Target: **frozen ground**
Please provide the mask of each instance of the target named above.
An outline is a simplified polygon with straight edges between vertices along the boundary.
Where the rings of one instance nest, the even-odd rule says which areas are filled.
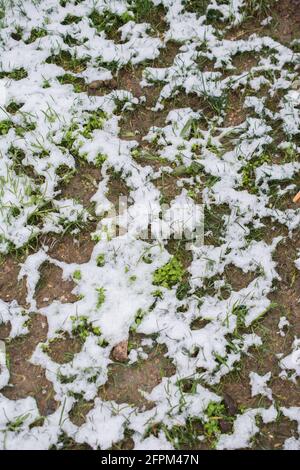
[[[244,0],[71,0],[19,1],[0,0],[0,339],[0,448],[203,449],[271,448],[300,449],[300,303],[300,208],[291,201],[300,187],[300,9],[298,1]],[[201,246],[176,239],[176,229],[165,214],[161,222],[159,211],[164,202],[179,213],[184,204],[194,210],[197,204],[205,205],[205,244]],[[149,226],[141,208],[150,207],[157,215],[153,222],[154,228],[163,222],[163,236],[151,241],[142,236]],[[128,197],[128,206],[116,221],[109,211],[121,195]],[[128,339],[128,359],[124,364],[115,360],[113,347]],[[131,230],[113,235],[114,224],[123,227],[127,219]]]

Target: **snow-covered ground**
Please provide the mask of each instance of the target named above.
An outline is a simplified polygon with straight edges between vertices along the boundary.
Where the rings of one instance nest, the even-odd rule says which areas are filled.
[[[42,366],[54,388],[59,407],[38,426],[31,426],[41,415],[33,397],[11,400],[0,394],[0,447],[8,449],[46,449],[60,445],[62,434],[94,448],[107,449],[123,439],[125,430],[131,430],[135,448],[172,449],[174,445],[166,431],[196,418],[209,425],[211,408],[222,402],[222,395],[211,390],[264,340],[250,327],[264,315],[272,315],[270,295],[279,276],[273,254],[283,237],[271,234],[267,242],[251,236],[253,230],[262,228],[267,218],[275,224],[284,226],[291,239],[300,227],[300,206],[278,207],[272,203],[274,188],[291,199],[298,190],[292,180],[300,173],[299,153],[300,149],[300,40],[285,45],[263,34],[236,35],[246,18],[248,2],[241,0],[204,2],[203,12],[186,8],[185,0],[152,0],[153,7],[164,6],[166,27],[163,34],[149,24],[137,21],[136,2],[117,0],[41,0],[7,1],[0,26],[0,252],[5,258],[43,234],[65,234],[66,228],[75,236],[94,216],[99,224],[91,235],[95,244],[90,260],[82,264],[61,262],[49,255],[47,245],[42,245],[22,263],[18,279],[26,278],[27,307],[0,299],[0,322],[11,324],[10,338],[28,334],[28,320],[38,312],[46,317],[48,325],[47,343],[38,344],[30,360],[33,364]],[[209,211],[218,211],[219,206],[228,205],[219,244],[189,244],[192,260],[185,273],[182,265],[175,265],[175,282],[164,281],[161,268],[174,260],[161,237],[146,241],[142,236],[149,224],[141,208],[149,207],[157,216],[152,224],[160,224],[161,193],[155,182],[162,172],[150,164],[140,165],[138,157],[143,151],[136,140],[122,140],[120,134],[121,116],[144,105],[145,98],[123,89],[114,89],[92,96],[68,83],[77,77],[89,83],[95,80],[109,81],[123,66],[143,67],[142,90],[159,85],[161,89],[152,111],[169,110],[163,127],[152,124],[143,140],[157,149],[156,154],[169,174],[179,169],[185,177],[178,177],[179,194],[170,204],[177,215],[182,205],[195,211],[199,195]],[[176,367],[176,374],[164,379],[145,397],[155,405],[150,410],[99,399],[98,390],[106,382],[112,349],[129,335],[133,325],[137,333],[148,335],[167,347],[167,355]],[[300,407],[277,408],[270,383],[271,372],[263,376],[254,371],[249,376],[252,394],[267,397],[270,405],[238,411],[231,433],[214,430],[214,446],[218,449],[236,449],[251,446],[252,439],[259,430],[257,416],[265,423],[275,422],[281,412],[300,426]],[[39,309],[35,300],[41,267],[45,261],[62,269],[64,279],[76,280],[74,292],[78,300],[72,303],[55,301]],[[79,201],[60,196],[65,174],[78,171],[79,158],[99,168],[100,182],[92,197],[96,214],[91,214]],[[107,197],[111,171],[118,173],[129,189],[130,204],[118,222],[121,227],[129,220],[130,231],[117,236],[113,234],[114,217],[109,212],[112,203]],[[47,347],[55,338],[74,334],[81,319],[90,327],[81,349],[69,363],[58,364],[47,353]],[[253,277],[246,287],[234,290],[225,298],[219,295],[224,271],[232,265]],[[282,380],[296,380],[300,375],[300,339],[295,338],[290,354],[278,359]],[[95,402],[82,425],[74,425],[69,414],[79,399]],[[172,41],[178,43],[178,51],[170,67],[149,66]],[[230,106],[238,108],[237,97],[244,93],[243,118],[238,124],[227,120],[229,94],[236,96]],[[171,106],[180,93],[197,96],[202,104],[196,109]],[[4,353],[0,348],[0,388],[9,385],[10,376]],[[250,53],[256,61],[247,70],[239,69],[233,60]],[[177,286],[185,274],[190,287],[184,297],[178,295]],[[111,40],[104,26],[114,20],[120,35]],[[289,449],[300,448],[300,439],[292,435],[283,445]],[[191,378],[196,385],[189,393],[182,390],[181,380]],[[166,215],[163,221],[163,231],[175,234],[176,230]],[[216,293],[212,295],[205,292],[206,281],[213,280]],[[155,435],[148,431],[154,423],[163,423],[162,429]],[[289,323],[283,316],[278,327],[280,336]],[[205,326],[195,330],[191,325],[197,320],[205,320]],[[131,353],[131,362],[139,360],[139,353]],[[273,20],[266,15],[262,21],[266,26]],[[100,28],[95,11],[104,22]],[[202,288],[205,293],[200,298],[196,295]],[[294,269],[300,269],[299,257]],[[73,379],[60,381],[62,376]]]

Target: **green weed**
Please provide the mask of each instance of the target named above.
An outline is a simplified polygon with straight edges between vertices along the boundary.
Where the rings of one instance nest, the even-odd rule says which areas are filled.
[[[70,14],[68,14],[65,18],[61,24],[65,25],[69,25],[73,23],[77,24],[81,19],[80,17]]]
[[[115,33],[117,29],[129,21],[133,19],[133,15],[128,12],[122,13],[124,14],[119,15],[108,10],[106,10],[101,13],[94,9],[89,16],[90,19],[93,25],[98,32],[102,32],[102,31],[106,32],[110,36]]]
[[[176,257],[172,257],[170,261],[166,264],[155,271],[153,277],[153,284],[168,288],[169,289],[181,281],[184,275],[184,270],[182,264]]]
[[[98,310],[99,309],[105,301],[106,296],[105,295],[105,289],[102,287],[96,289],[98,295],[97,296],[97,302],[96,306]]]
[[[208,438],[217,437],[221,432],[219,423],[220,419],[227,420],[225,405],[221,403],[211,402],[208,406],[205,412],[207,420],[204,424],[204,430]]]
[[[24,423],[26,420],[30,415],[30,413],[26,413],[28,414],[21,415],[14,420],[7,423],[7,429],[12,432],[16,432]]]
[[[89,322],[87,317],[85,316],[71,316],[72,326],[72,334],[75,336],[79,337],[82,342],[86,342],[85,341],[90,334],[95,334],[93,335],[99,336],[101,335],[101,331],[99,327],[94,327],[91,322]]]
[[[81,272],[80,270],[75,270],[73,274],[73,279],[77,281],[80,281],[82,277]]]
[[[75,94],[76,93],[80,93],[85,91],[86,89],[85,79],[78,77],[68,73],[56,78],[59,80],[58,81],[62,84],[72,84],[74,89]]]
[[[257,188],[255,185],[255,170],[259,167],[265,163],[269,163],[271,160],[270,156],[266,154],[261,154],[263,155],[253,157],[245,166],[242,170],[242,187],[247,190],[251,193],[255,193],[257,192]]]
[[[97,109],[89,114],[87,119],[83,126],[81,133],[84,137],[88,139],[92,137],[92,133],[93,131],[98,129],[102,129],[104,124],[105,120],[107,117],[106,113],[100,109]]]
[[[0,79],[7,77],[13,80],[20,80],[27,77],[28,75],[27,71],[23,68],[19,68],[21,69],[14,69],[14,70],[10,72],[6,72],[4,71],[0,72]]]
[[[7,120],[2,120],[4,121],[0,121],[0,135],[2,135],[2,136],[7,134],[11,128],[15,127],[14,126],[12,122],[13,121]]]
[[[42,28],[33,28],[31,31],[29,39],[24,42],[27,44],[28,44],[32,43],[38,39],[44,37],[48,34],[46,30]]]
[[[132,332],[135,332],[140,324],[141,324],[142,320],[145,315],[146,312],[140,308],[139,308],[136,313],[134,322],[131,326],[131,328],[130,328]]]
[[[72,55],[69,51],[60,51],[60,53],[56,55],[49,56],[46,60],[46,62],[51,64],[51,63],[61,67],[68,71],[71,71],[75,73],[79,73],[85,70],[88,60],[88,58],[79,58],[76,54]]]
[[[96,263],[98,267],[103,267],[105,264],[105,255],[104,253],[100,253],[97,257],[96,259]]]

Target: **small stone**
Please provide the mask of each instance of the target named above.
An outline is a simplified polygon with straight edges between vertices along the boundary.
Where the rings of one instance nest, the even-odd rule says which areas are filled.
[[[128,340],[123,340],[113,348],[112,355],[113,359],[118,362],[124,362],[127,360],[128,356]]]
[[[223,433],[228,433],[232,431],[232,427],[231,423],[225,420],[221,419],[219,422],[220,428]]]
[[[95,80],[91,82],[88,86],[88,87],[90,90],[94,90],[98,89],[102,86],[103,82],[104,81],[99,80]]]
[[[232,416],[236,415],[237,411],[238,413],[238,408],[236,403],[235,401],[228,393],[224,392],[223,395],[224,402],[227,409],[229,415]]]
[[[117,83],[115,79],[109,79],[107,80],[95,80],[88,84],[88,94],[92,95],[102,88],[104,88],[113,89],[117,87]]]
[[[300,190],[295,196],[293,199],[294,204],[295,203],[300,202]]]

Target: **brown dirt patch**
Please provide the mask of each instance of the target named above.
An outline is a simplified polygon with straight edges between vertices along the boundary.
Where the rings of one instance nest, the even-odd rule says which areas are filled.
[[[298,257],[298,251],[300,247],[300,239],[298,235],[292,240],[287,240],[279,244],[274,256],[277,263],[277,269],[282,279],[276,283],[275,289],[269,297],[276,306],[266,314],[264,318],[252,326],[254,331],[261,336],[263,342],[262,346],[251,350],[251,355],[243,358],[240,369],[227,375],[221,382],[219,392],[225,392],[233,398],[239,406],[250,407],[268,406],[270,402],[266,399],[259,396],[252,398],[249,380],[249,374],[252,370],[261,375],[272,372],[272,377],[269,383],[277,406],[300,406],[300,390],[298,385],[288,380],[284,380],[279,377],[280,370],[277,354],[282,353],[286,355],[291,353],[291,348],[294,338],[300,335],[300,308],[299,304],[300,278],[299,272],[295,267],[294,262]],[[294,423],[284,418],[280,417],[278,421],[269,425],[262,425],[260,433],[254,444],[254,449],[273,449],[280,448],[285,439],[293,434],[295,427]],[[291,323],[284,336],[278,335],[278,321],[283,314]]]
[[[234,28],[226,35],[226,39],[236,40],[239,39],[245,39],[254,33],[255,33],[261,36],[270,36],[277,40],[284,43],[288,43],[292,40],[300,37],[300,7],[299,0],[280,0],[275,2],[270,11],[270,15],[274,18],[271,24],[263,26],[260,23],[266,16],[255,15],[257,16],[250,18],[241,25]]]
[[[271,195],[269,204],[271,208],[275,208],[279,210],[296,209],[297,205],[292,201],[297,192],[300,185],[300,172],[293,176],[293,180],[277,181],[271,182],[270,187],[270,191]],[[279,194],[279,191],[284,189],[293,183],[296,187],[293,191],[289,191],[282,195]]]
[[[62,443],[64,447],[59,447],[59,450],[68,451],[73,451],[88,450],[92,450],[92,447],[87,444],[80,444],[75,441],[71,438],[65,434],[63,433],[60,439],[60,443]],[[58,450],[56,446],[54,446],[49,450]]]
[[[234,291],[238,291],[242,289],[247,287],[255,278],[256,277],[255,273],[251,272],[245,273],[240,269],[233,265],[230,265],[225,267],[224,273],[226,281],[231,285]]]
[[[120,135],[122,139],[136,140],[141,143],[142,139],[148,132],[152,125],[160,126],[164,125],[167,111],[159,112],[154,112],[151,109],[155,104],[163,85],[161,84],[149,87],[141,87],[140,83],[145,66],[154,67],[168,67],[172,64],[179,48],[178,44],[172,42],[168,42],[165,48],[161,49],[159,57],[153,61],[149,61],[142,66],[132,67],[127,67],[119,71],[116,76],[117,88],[126,90],[132,92],[135,97],[145,96],[146,102],[138,106],[133,112],[131,111],[124,113],[120,122],[121,130]],[[100,90],[98,94],[103,94]]]
[[[81,165],[77,170],[76,174],[70,179],[68,183],[63,186],[61,193],[61,198],[72,198],[76,200],[80,203],[87,208],[91,206],[90,200],[97,190],[98,184],[101,178],[101,170],[92,166],[85,165]]]
[[[293,40],[300,37],[300,4],[299,0],[279,0],[274,6],[272,10],[272,14],[276,22],[276,26],[271,29],[270,33],[274,38],[284,42],[288,43]]]
[[[233,57],[232,64],[236,69],[237,74],[238,73],[242,73],[249,72],[253,67],[257,66],[258,61],[258,57],[256,53],[255,52],[249,53],[251,52],[245,52],[236,55]]]
[[[114,363],[109,366],[109,374],[107,383],[99,389],[99,395],[102,400],[108,401],[112,400],[119,404],[126,403],[137,407],[141,409],[152,409],[152,404],[142,396],[139,390],[149,393],[154,387],[160,383],[163,377],[169,377],[175,373],[175,368],[170,360],[164,356],[166,350],[163,346],[157,345],[154,349],[144,348],[149,354],[148,358],[132,365],[120,363]],[[72,409],[70,415],[71,421],[75,424],[79,426],[85,422],[87,413],[94,407],[93,401],[88,402],[84,400],[79,400]],[[113,446],[114,449],[127,449],[132,448],[132,441],[130,436],[126,436],[123,440]],[[144,335],[131,334],[129,344],[135,348],[139,346]]]
[[[112,446],[111,450],[133,450],[134,448],[134,442],[133,440],[130,436],[126,437],[121,441],[117,443]],[[126,432],[125,433],[126,435]],[[129,435],[129,432],[128,433]]]
[[[74,405],[69,415],[71,420],[75,425],[80,426],[84,423],[86,419],[86,415],[92,410],[94,406],[94,402],[92,401],[88,402],[84,400],[78,400]]]
[[[62,280],[62,270],[58,267],[50,263],[46,262],[40,268],[41,275],[39,283],[36,290],[36,295],[37,307],[42,308],[46,306],[51,304],[54,300],[58,300],[63,303],[74,302],[78,299],[71,291],[75,288],[76,285],[73,280]]]
[[[293,288],[295,292],[299,294],[300,283],[300,275],[299,271],[294,264],[295,260],[299,258],[300,240],[300,236],[298,232],[292,239],[286,239],[280,242],[277,247],[274,258],[277,263],[277,269],[281,277],[280,288],[283,289],[289,288]]]
[[[224,123],[225,127],[235,127],[241,125],[246,119],[247,113],[244,107],[244,96],[238,89],[237,91],[233,91],[229,94],[228,101],[228,106],[226,111],[226,115]]]
[[[165,48],[160,49],[160,54],[158,58],[151,62],[151,67],[160,67],[164,68],[172,66],[173,63],[176,56],[179,52],[180,46],[179,44],[173,41],[168,41]]]
[[[77,235],[73,236],[70,234],[66,234],[62,236],[50,235],[45,236],[42,240],[42,244],[49,247],[48,253],[50,257],[68,263],[76,263],[80,264],[88,262],[91,256],[95,243],[95,242],[91,240],[91,232],[96,229],[96,225],[89,224],[91,225]]]
[[[286,237],[288,236],[288,230],[286,226],[282,225],[277,222],[273,222],[270,218],[264,218],[260,220],[264,225],[263,227],[257,228],[250,227],[250,234],[246,237],[249,242],[252,240],[261,241],[265,241],[266,243],[270,243],[270,240],[275,238],[279,236]]]
[[[0,298],[6,302],[10,302],[13,300],[17,300],[18,303],[23,306],[26,306],[26,297],[27,293],[26,284],[26,279],[24,278],[18,281],[18,276],[20,269],[20,261],[10,256],[3,259],[0,265]]]
[[[282,448],[285,440],[293,435],[297,438],[297,426],[295,422],[291,422],[288,418],[282,417],[279,422],[268,424],[269,425],[263,424],[261,425],[259,434],[254,438],[254,446],[256,450],[274,450]]]
[[[108,380],[104,386],[100,389],[99,394],[102,399],[107,400],[113,400],[120,404],[125,403],[131,404],[141,408],[149,409],[153,406],[143,397],[139,390],[149,393],[154,387],[160,383],[163,377],[169,377],[175,373],[175,368],[169,359],[164,356],[166,351],[161,346],[157,346],[155,350],[151,351],[147,359],[131,365],[117,364],[113,364],[109,366],[109,373]]]
[[[46,318],[40,315],[32,315],[29,334],[6,342],[6,350],[8,355],[9,361],[10,378],[9,385],[2,389],[1,393],[8,398],[14,400],[31,396],[36,399],[40,413],[44,416],[51,414],[56,410],[58,404],[54,399],[54,392],[52,384],[46,379],[44,369],[38,366],[32,365],[29,360],[38,343],[46,341],[47,334],[47,322]]]
[[[108,187],[108,192],[106,193],[106,197],[113,203],[114,207],[118,207],[120,197],[129,197],[129,189],[126,184],[122,178],[121,174],[117,173],[118,174],[112,173],[109,180],[107,187]]]
[[[73,360],[74,355],[80,352],[82,346],[82,342],[79,339],[70,337],[71,336],[67,335],[63,338],[59,338],[54,340],[50,342],[49,349],[47,353],[51,359],[57,363],[62,364],[70,362]]]
[[[187,269],[191,263],[193,258],[192,255],[191,251],[187,251],[185,245],[186,245],[184,240],[178,240],[170,239],[165,246],[167,250],[171,255],[176,257],[182,264],[185,269]]]

